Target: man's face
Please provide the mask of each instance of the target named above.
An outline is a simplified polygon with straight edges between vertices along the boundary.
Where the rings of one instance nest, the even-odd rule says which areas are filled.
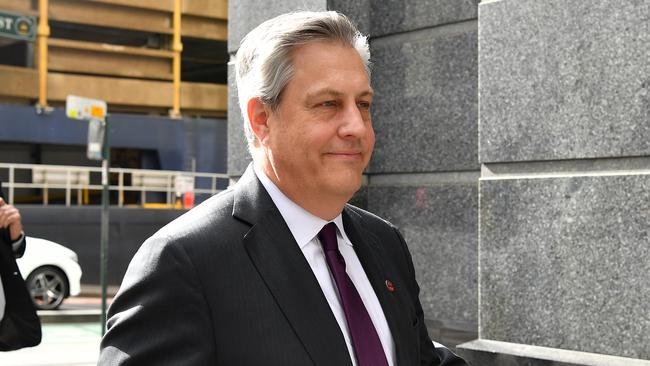
[[[273,172],[268,172],[281,190],[294,201],[313,200],[313,196],[323,199],[341,198],[345,203],[360,187],[363,171],[370,159],[375,139],[370,113],[372,93],[362,60],[355,49],[332,42],[312,42],[295,49],[292,54],[294,75],[283,91],[278,108],[270,112],[268,118],[269,134],[263,143]]]

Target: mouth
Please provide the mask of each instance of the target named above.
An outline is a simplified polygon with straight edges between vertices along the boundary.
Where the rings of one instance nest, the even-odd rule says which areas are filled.
[[[363,158],[363,154],[361,152],[355,151],[343,151],[339,152],[330,152],[323,154],[327,157],[330,157],[338,159],[349,160],[359,160]]]
[[[364,154],[360,151],[329,151],[331,152],[326,152],[325,155],[344,156],[361,156]]]

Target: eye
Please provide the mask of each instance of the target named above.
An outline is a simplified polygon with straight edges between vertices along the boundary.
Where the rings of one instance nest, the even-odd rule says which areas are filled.
[[[336,107],[337,105],[336,101],[332,100],[328,100],[330,101],[327,101],[320,103],[320,106],[325,107]]]
[[[371,105],[371,102],[365,101],[359,101],[361,102],[357,102],[357,104],[358,108],[363,109],[369,109]]]

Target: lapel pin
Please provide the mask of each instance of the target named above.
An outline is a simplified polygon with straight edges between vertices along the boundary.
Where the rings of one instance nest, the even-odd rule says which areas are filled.
[[[385,283],[387,288],[390,293],[395,292],[395,288],[393,284],[390,280],[386,280]]]

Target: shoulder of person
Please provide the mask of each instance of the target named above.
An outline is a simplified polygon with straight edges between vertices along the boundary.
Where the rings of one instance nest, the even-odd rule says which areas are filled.
[[[397,230],[399,229],[389,221],[373,213],[358,207],[350,204],[346,204],[345,208],[350,211],[352,215],[356,214],[362,219],[364,223],[374,228],[379,227],[379,228]]]
[[[249,228],[232,216],[234,196],[232,190],[227,190],[210,198],[168,223],[151,236],[142,247],[150,246],[152,242],[157,246],[179,246],[185,249],[194,246],[212,245],[216,243],[225,242],[237,235],[242,236]]]

